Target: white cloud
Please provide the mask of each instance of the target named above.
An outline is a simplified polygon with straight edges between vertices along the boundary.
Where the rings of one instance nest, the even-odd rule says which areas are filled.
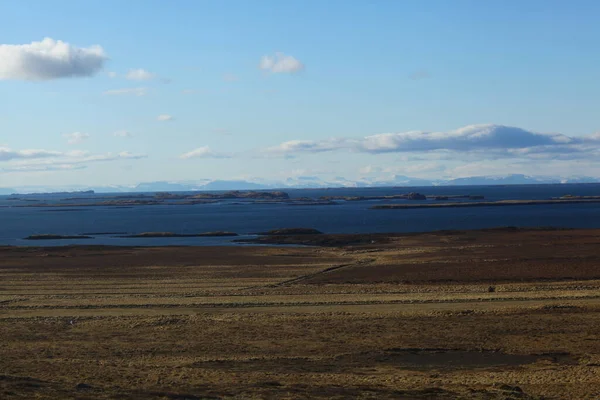
[[[67,143],[70,144],[78,144],[89,138],[90,136],[89,134],[80,132],[73,132],[75,133],[71,133],[63,134],[62,136],[67,139]]]
[[[115,72],[108,72],[107,75],[111,78],[115,78],[119,75]]]
[[[59,40],[46,38],[41,41],[20,45],[0,44],[0,80],[10,80],[43,81],[62,78],[85,77],[92,76],[101,71],[108,58],[101,46],[96,45],[85,48],[80,48]]]
[[[175,118],[173,116],[166,114],[162,114],[157,117],[158,122],[159,121],[171,121]]]
[[[118,89],[108,90],[103,93],[103,94],[108,95],[127,95],[144,96],[148,94],[148,89],[144,87],[139,87],[135,88],[128,88]]]
[[[113,133],[113,136],[117,137],[128,138],[133,137],[133,134],[130,132],[126,130],[120,130]]]
[[[227,154],[213,152],[208,146],[204,146],[180,155],[180,159],[203,158],[230,158],[231,156]]]
[[[130,69],[126,75],[126,79],[131,80],[135,80],[139,81],[150,80],[156,78],[156,75],[147,71],[143,69]]]
[[[600,138],[593,135],[586,137],[572,137],[561,134],[552,134],[540,133],[514,127],[486,124],[488,125],[471,125],[456,130],[444,132],[432,132],[414,131],[373,135],[360,138],[339,138],[311,141],[294,140],[282,143],[277,146],[266,149],[266,152],[279,154],[312,153],[343,150],[371,154],[392,153],[447,152],[447,155],[452,156],[459,152],[470,155],[477,154],[481,157],[496,158],[538,158],[564,156],[562,157],[578,158],[598,153],[600,149]]]
[[[183,94],[193,94],[197,93],[197,91],[193,89],[185,89],[180,92]]]
[[[414,131],[410,132],[381,134],[368,136],[356,143],[359,151],[374,153],[393,152],[438,150],[442,149],[464,151],[480,149],[496,149],[519,148],[538,146],[567,144],[572,140],[564,135],[554,134],[544,134],[528,131],[520,128],[489,124],[487,125],[472,125],[448,132],[430,132]]]
[[[278,51],[275,55],[271,56],[266,55],[262,57],[259,64],[259,69],[267,71],[271,73],[296,73],[303,70],[305,67],[299,60],[292,56],[286,55]]]

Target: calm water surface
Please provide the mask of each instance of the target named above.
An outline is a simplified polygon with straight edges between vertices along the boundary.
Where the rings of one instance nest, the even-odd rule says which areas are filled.
[[[48,233],[66,235],[76,235],[85,233],[124,232],[131,234],[154,231],[165,231],[177,233],[195,233],[222,230],[237,232],[243,237],[257,232],[286,227],[312,227],[327,233],[402,232],[419,232],[446,229],[472,229],[502,226],[518,226],[523,227],[546,226],[582,228],[600,228],[600,204],[546,205],[510,207],[488,207],[388,210],[372,210],[368,208],[375,204],[387,204],[391,201],[342,202],[334,206],[292,206],[285,204],[235,204],[231,201],[201,205],[180,205],[138,206],[130,208],[100,207],[81,207],[72,212],[45,208],[25,208],[13,207],[17,202],[7,200],[0,196],[0,245],[55,245],[78,244],[139,245],[230,245],[232,238],[160,238],[128,239],[118,238],[113,235],[95,235],[92,240],[27,241],[22,239],[28,235]],[[486,200],[521,199],[546,199],[567,194],[600,196],[600,184],[576,185],[546,185],[393,188],[287,190],[291,197],[350,196],[366,196],[399,194],[413,191],[433,195],[471,194],[485,196]],[[62,197],[47,197],[44,202],[56,201]],[[99,193],[96,197],[106,196]]]

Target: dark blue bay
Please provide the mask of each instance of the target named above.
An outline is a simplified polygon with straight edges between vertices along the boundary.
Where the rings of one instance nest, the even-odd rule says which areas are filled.
[[[166,238],[124,239],[109,235],[97,235],[91,240],[31,241],[22,240],[28,235],[49,233],[64,235],[74,235],[93,232],[118,232],[137,233],[153,231],[165,231],[179,233],[194,233],[212,231],[232,231],[244,235],[284,227],[311,227],[330,233],[401,232],[419,232],[446,229],[472,229],[505,226],[531,227],[542,226],[581,228],[600,228],[600,204],[544,205],[529,206],[386,210],[372,210],[368,208],[375,204],[387,204],[391,201],[371,201],[345,202],[331,206],[292,206],[285,204],[233,204],[229,201],[214,204],[139,206],[128,208],[106,207],[82,207],[74,211],[61,211],[45,208],[27,208],[13,207],[16,203],[0,196],[0,245],[57,245],[80,244],[136,245],[229,245],[233,238]],[[369,196],[398,194],[413,191],[433,195],[473,194],[486,196],[486,200],[519,199],[546,199],[567,194],[600,196],[600,184],[583,184],[579,185],[553,185],[392,188],[287,190],[292,197],[347,196]]]

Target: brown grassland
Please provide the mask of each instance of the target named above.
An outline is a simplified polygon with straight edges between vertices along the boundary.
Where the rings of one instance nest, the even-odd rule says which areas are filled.
[[[600,230],[497,230],[380,236],[372,243],[331,247],[179,247],[147,248],[90,246],[0,248],[0,399],[310,399],[314,398],[411,399],[600,399]]]

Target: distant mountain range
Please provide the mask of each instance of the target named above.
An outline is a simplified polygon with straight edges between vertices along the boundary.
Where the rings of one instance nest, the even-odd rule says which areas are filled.
[[[345,187],[420,186],[456,186],[489,185],[549,184],[590,183],[600,183],[600,179],[591,177],[574,177],[566,178],[531,176],[520,174],[513,174],[505,176],[479,176],[462,178],[431,180],[398,175],[388,180],[365,179],[357,180],[349,180],[341,177],[325,180],[312,176],[302,176],[281,181],[264,182],[245,180],[210,180],[175,182],[162,181],[141,183],[134,186],[84,186],[54,187],[34,187],[0,188],[0,195],[7,195],[15,193],[28,193],[93,190],[98,193],[121,192],[156,192],[195,191],[244,190],[278,189],[293,188],[324,188]]]

